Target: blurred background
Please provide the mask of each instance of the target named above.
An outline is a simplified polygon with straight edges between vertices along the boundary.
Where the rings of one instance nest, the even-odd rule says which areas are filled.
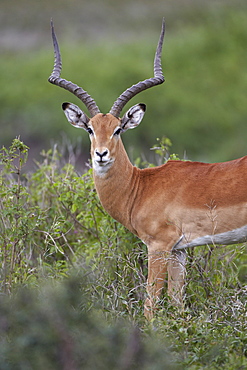
[[[85,132],[69,125],[60,106],[66,100],[78,105],[87,113],[82,103],[70,93],[47,82],[53,66],[53,49],[50,31],[50,19],[53,19],[62,54],[63,66],[62,76],[83,87],[96,101],[103,113],[107,113],[115,100],[126,88],[137,82],[153,76],[153,59],[161,27],[162,16],[166,21],[166,33],[162,60],[166,83],[142,93],[130,101],[123,113],[131,106],[140,102],[147,103],[147,111],[144,119],[139,127],[124,134],[123,140],[132,159],[143,153],[149,161],[153,155],[148,149],[156,143],[156,139],[166,135],[173,143],[172,152],[192,160],[213,161],[225,161],[247,154],[247,4],[246,0],[151,0],[127,0],[123,1],[109,0],[0,0],[0,123],[1,127],[0,146],[8,146],[14,137],[19,136],[30,149],[30,167],[42,149],[49,149],[55,142],[80,149],[79,162],[84,164],[89,156],[89,141]]]

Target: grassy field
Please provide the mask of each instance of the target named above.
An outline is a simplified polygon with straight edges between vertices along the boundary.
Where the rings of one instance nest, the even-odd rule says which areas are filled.
[[[80,369],[134,369],[245,369],[247,365],[247,307],[246,303],[247,289],[246,281],[247,271],[246,244],[223,247],[217,246],[196,248],[188,252],[186,295],[184,307],[180,309],[171,306],[165,291],[159,303],[159,309],[151,323],[147,322],[143,315],[147,269],[147,259],[146,248],[140,241],[107,215],[100,205],[93,186],[91,169],[81,177],[57,147],[42,153],[42,161],[38,163],[35,172],[25,174],[28,149],[21,141],[15,139],[11,147],[1,151],[0,243],[2,247],[0,253],[1,264],[0,275],[1,292],[0,301],[0,369]]]

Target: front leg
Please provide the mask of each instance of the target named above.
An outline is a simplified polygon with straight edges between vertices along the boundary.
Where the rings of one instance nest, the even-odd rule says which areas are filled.
[[[149,252],[148,259],[148,276],[147,289],[148,297],[145,302],[144,308],[144,312],[145,316],[149,320],[153,318],[155,307],[157,302],[160,297],[164,284],[166,273],[168,270],[168,293],[171,299],[172,303],[179,306],[182,305],[183,299],[183,294],[185,275],[186,269],[185,271],[186,253],[183,251],[172,252],[158,251]]]
[[[149,320],[153,318],[153,314],[155,309],[155,306],[161,294],[162,290],[164,286],[164,282],[166,274],[168,257],[169,253],[162,251],[156,251],[152,252],[149,252],[148,257],[148,277],[146,290],[147,290],[148,297],[145,302],[144,307],[144,313],[145,317]]]

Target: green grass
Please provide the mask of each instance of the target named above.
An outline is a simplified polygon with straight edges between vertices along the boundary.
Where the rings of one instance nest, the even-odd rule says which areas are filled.
[[[199,247],[188,252],[186,297],[185,306],[181,309],[171,306],[165,291],[159,303],[159,309],[151,323],[146,322],[143,313],[143,303],[145,299],[145,285],[147,274],[147,255],[145,246],[122,226],[109,217],[101,207],[94,188],[90,169],[81,177],[72,163],[68,164],[57,148],[42,153],[43,158],[32,173],[26,174],[27,148],[20,140],[14,140],[10,148],[4,148],[0,154],[2,168],[0,188],[0,241],[1,247],[0,294],[0,369],[25,369],[29,368],[44,369],[68,368],[131,369],[228,369],[244,369],[247,365],[246,277],[247,271],[246,244],[223,247]],[[166,139],[166,146],[171,146]]]

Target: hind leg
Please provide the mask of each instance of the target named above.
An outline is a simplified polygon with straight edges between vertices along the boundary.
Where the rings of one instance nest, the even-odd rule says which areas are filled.
[[[169,258],[168,259],[168,264],[167,268],[168,274],[168,295],[170,296],[172,303],[178,306],[182,305],[183,301],[184,288],[185,284],[186,266],[186,252],[182,250],[180,251],[172,252]]]

